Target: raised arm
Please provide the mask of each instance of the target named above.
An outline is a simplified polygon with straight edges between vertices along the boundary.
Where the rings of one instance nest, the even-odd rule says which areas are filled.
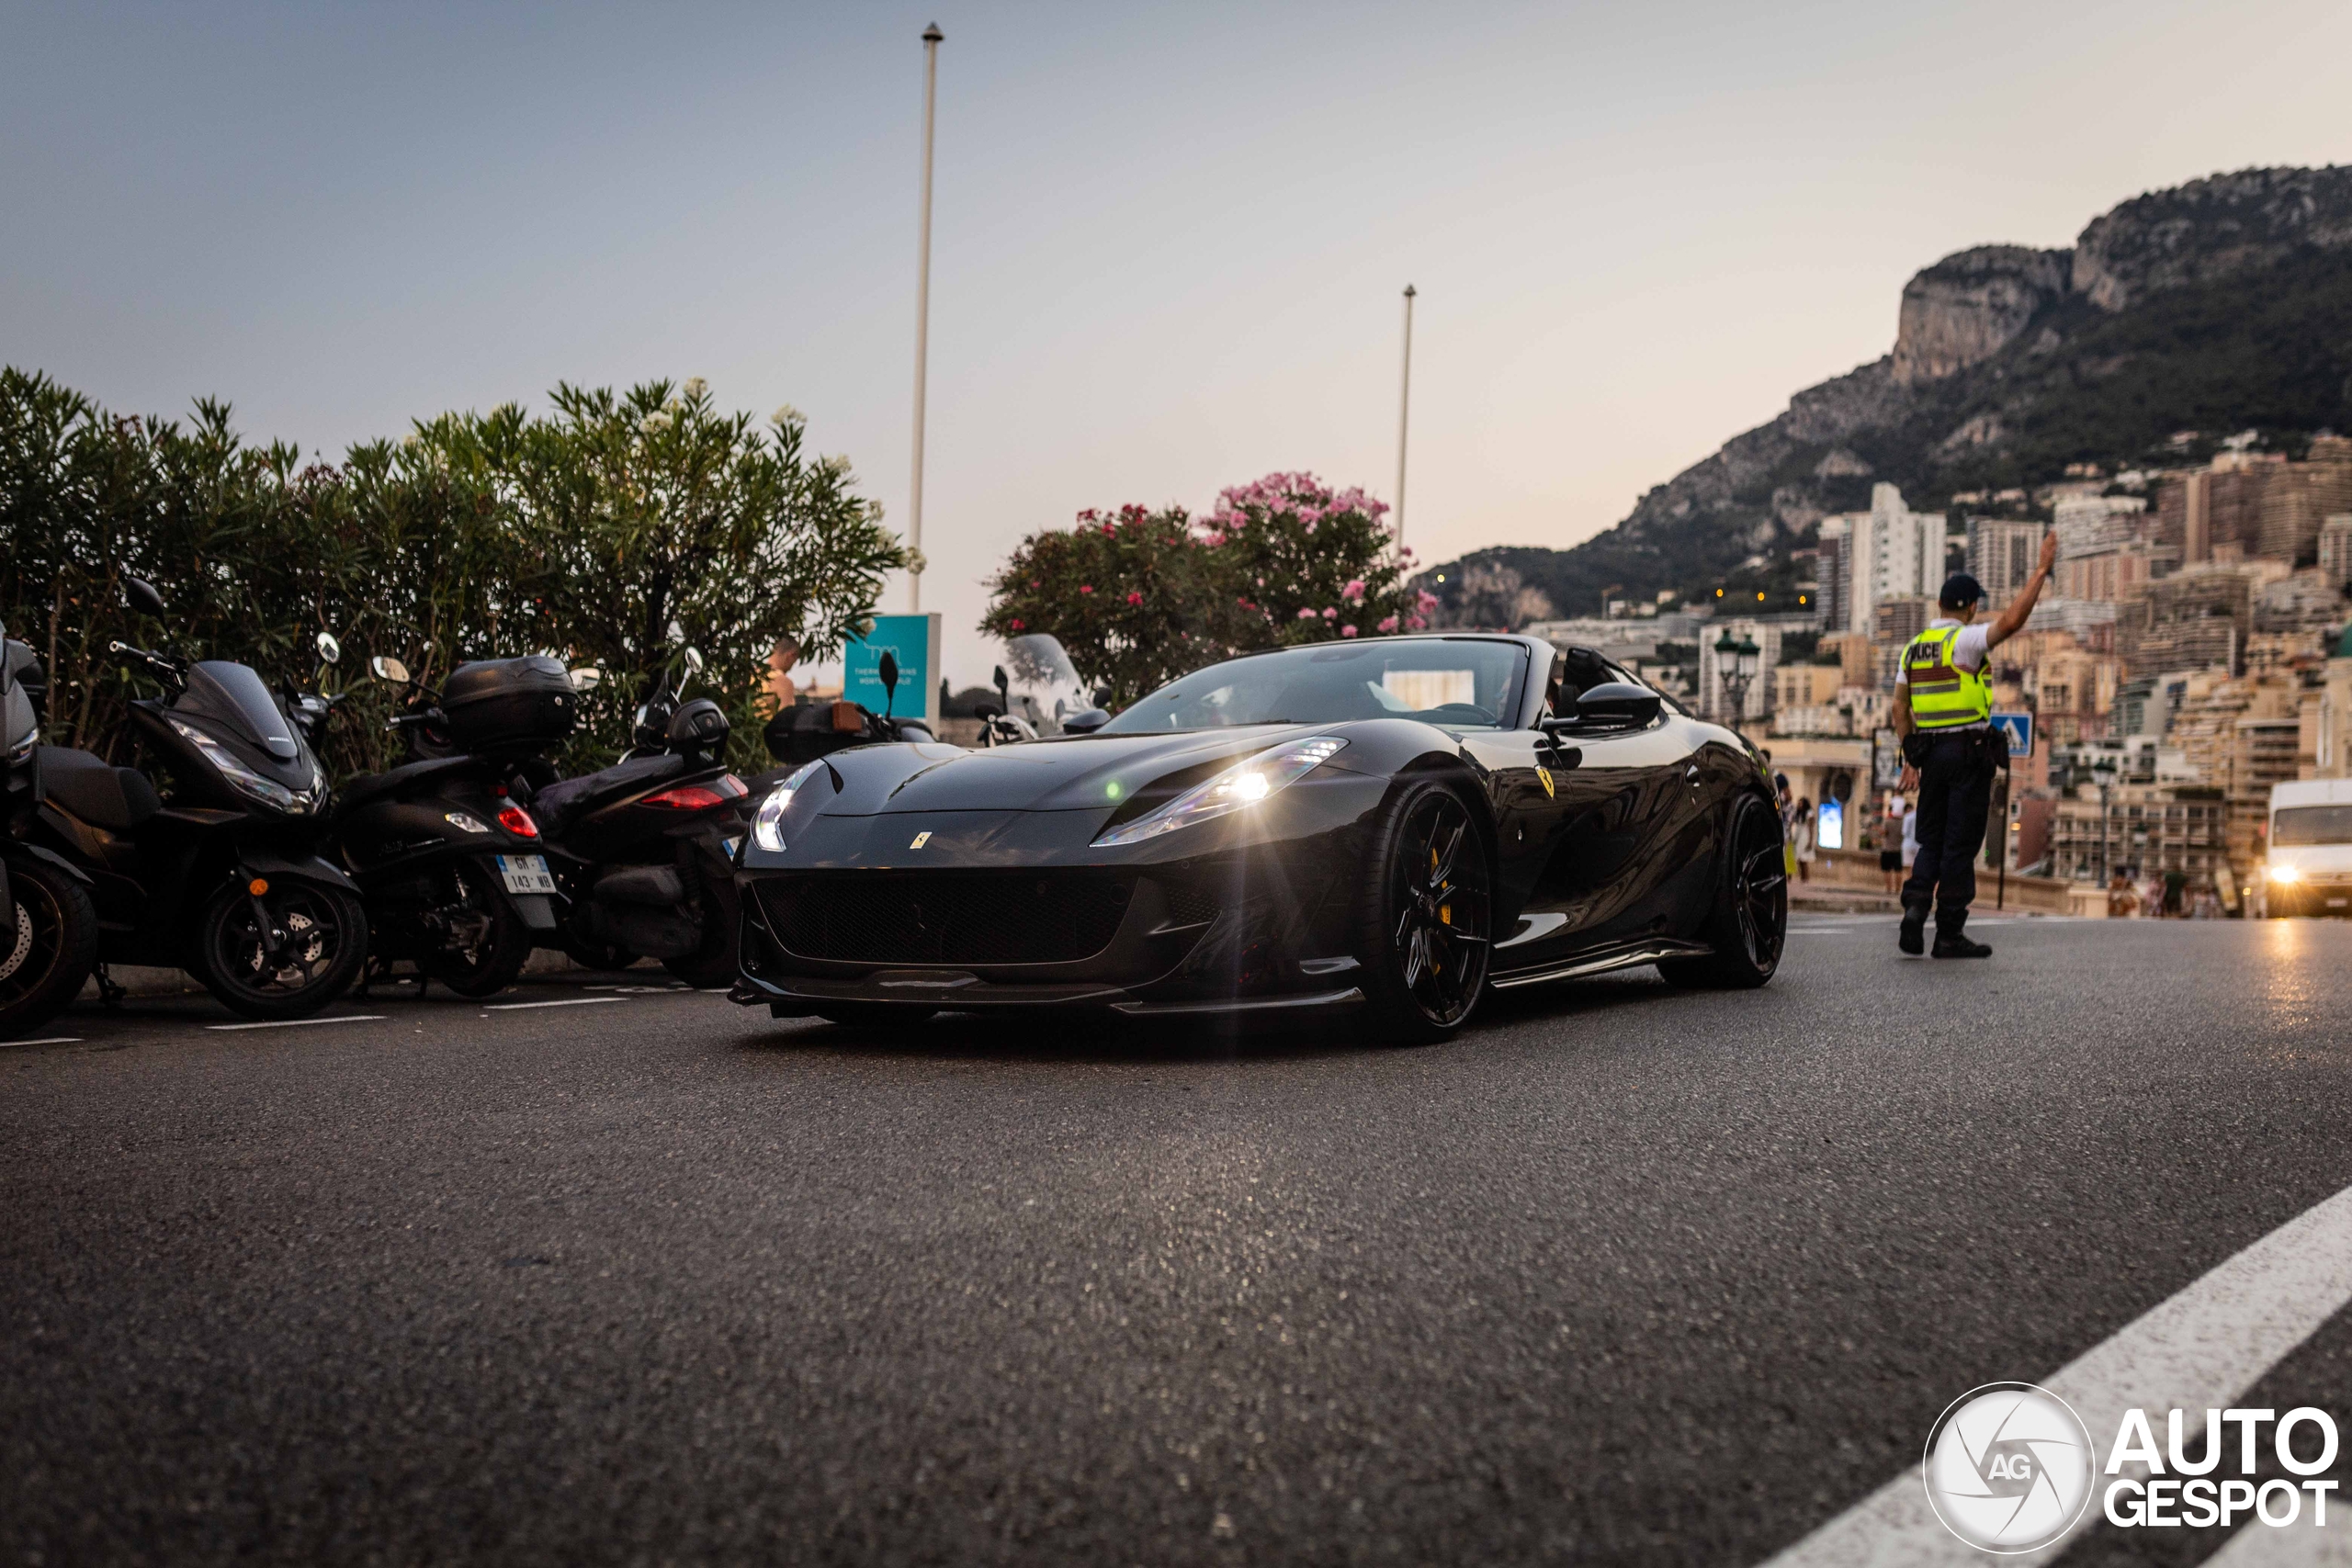
[[[2048,579],[2055,560],[2056,542],[2054,531],[2044,535],[2036,569],[2008,605],[1987,630],[1987,648],[2001,644],[2023,629]]]

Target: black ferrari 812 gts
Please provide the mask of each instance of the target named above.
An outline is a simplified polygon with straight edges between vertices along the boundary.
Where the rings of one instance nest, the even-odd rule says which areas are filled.
[[[1697,718],[1597,654],[1526,637],[1430,634],[1314,644],[1236,658],[1182,676],[1091,731],[973,751],[934,742],[860,746],[802,766],[760,803],[739,862],[744,916],[735,998],[777,1013],[865,1023],[914,1021],[942,1010],[1076,1010],[1139,1017],[1351,1010],[1380,1036],[1431,1041],[1462,1028],[1486,992],[1653,963],[1677,984],[1752,987],[1770,979],[1782,950],[1786,908],[1781,831],[1763,760],[1736,731]]]

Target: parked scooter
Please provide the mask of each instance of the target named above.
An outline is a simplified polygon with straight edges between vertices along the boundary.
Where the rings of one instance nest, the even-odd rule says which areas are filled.
[[[894,654],[885,649],[876,666],[886,691],[885,713],[877,715],[857,703],[843,700],[827,704],[808,704],[781,708],[763,727],[763,737],[769,752],[782,766],[754,777],[750,786],[762,794],[802,765],[852,746],[899,741],[935,742],[936,737],[924,718],[894,716],[891,712],[900,672]]]
[[[329,800],[323,770],[256,672],[243,662],[190,660],[115,642],[108,651],[137,662],[165,694],[130,704],[128,730],[154,760],[171,793],[164,799],[146,774],[72,748],[38,748],[43,798],[27,828],[29,841],[61,854],[88,877],[100,924],[98,950],[102,995],[119,997],[103,965],[119,963],[185,968],[233,1012],[266,1021],[308,1016],[334,1000],[357,978],[366,959],[368,931],[358,890],[347,874],[320,857]],[[130,578],[127,594],[133,608],[160,620],[168,613],[153,585]]]
[[[401,960],[412,961],[421,977],[469,997],[491,996],[512,984],[536,945],[555,942],[564,904],[534,816],[514,796],[509,780],[518,763],[568,737],[577,720],[573,674],[548,657],[460,664],[437,692],[421,685],[399,659],[377,657],[369,662],[375,678],[412,688],[418,701],[390,723],[410,738],[409,759],[389,772],[353,778],[340,790],[334,823],[336,846],[367,899],[375,964],[370,981]]]
[[[559,943],[578,961],[595,966],[620,966],[640,956],[657,957],[674,976],[697,986],[723,985],[734,976],[739,906],[732,878],[732,859],[745,829],[743,807],[749,788],[723,764],[730,727],[723,711],[710,699],[680,700],[703,660],[689,648],[683,656],[688,673],[673,692],[665,671],[637,712],[632,746],[622,761],[606,770],[532,787],[527,804],[546,837],[569,907],[562,919]]]
[[[19,1038],[49,1021],[77,996],[96,963],[99,926],[87,876],[54,851],[25,840],[41,798],[39,739],[47,681],[30,647],[6,637],[0,627],[0,768],[5,771],[5,793],[0,805],[0,1038]]]

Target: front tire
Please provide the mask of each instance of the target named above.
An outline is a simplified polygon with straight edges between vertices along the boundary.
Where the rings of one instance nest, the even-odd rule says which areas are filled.
[[[75,998],[96,963],[99,925],[90,897],[78,882],[50,865],[11,863],[7,876],[16,904],[14,937],[0,943],[0,1039],[30,1033],[52,1019]]]
[[[1357,945],[1376,1033],[1397,1043],[1424,1043],[1449,1038],[1467,1023],[1484,991],[1490,953],[1490,877],[1485,837],[1463,796],[1438,780],[1425,779],[1407,784],[1392,795],[1374,819],[1356,895]]]
[[[1657,966],[1662,976],[1674,985],[1729,989],[1759,987],[1771,979],[1781,955],[1786,935],[1787,893],[1781,826],[1776,813],[1758,797],[1745,795],[1732,810],[1715,904],[1702,934],[1715,951],[1706,957],[1661,961]]]
[[[263,1021],[308,1017],[337,999],[357,979],[366,960],[368,928],[361,902],[339,888],[292,882],[272,884],[267,893],[252,897],[241,882],[231,881],[207,901],[199,916],[189,968],[219,1001],[240,1016]],[[254,909],[257,902],[268,925],[266,935]]]

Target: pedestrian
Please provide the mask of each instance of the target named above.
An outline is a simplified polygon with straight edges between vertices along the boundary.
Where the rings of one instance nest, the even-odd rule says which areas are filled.
[[[1917,955],[1924,950],[1924,928],[1931,911],[1936,920],[1935,957],[1988,957],[1992,949],[1965,936],[1964,926],[1975,889],[1974,863],[1983,846],[1995,771],[2007,765],[2007,741],[1991,728],[1990,651],[2022,630],[2047,581],[2055,558],[2056,536],[2047,533],[2034,570],[2006,608],[1988,625],[1976,621],[1984,590],[1965,571],[1948,578],[1938,597],[1941,615],[1905,647],[1898,671],[1892,716],[1905,758],[1900,789],[1917,793],[1919,855],[1902,893],[1904,912],[1897,942],[1902,952]]]
[[[1791,840],[1794,850],[1800,882],[1808,883],[1815,852],[1815,831],[1813,805],[1808,798],[1800,798],[1795,805]]]
[[[2178,870],[2173,870],[2164,873],[2162,904],[2164,917],[2169,919],[2186,918],[2187,911],[2184,906],[2188,879],[2186,873]]]
[[[2108,914],[2109,918],[2129,918],[2138,913],[2138,899],[2131,886],[2127,872],[2120,866],[2113,871],[2107,891]]]
[[[1896,810],[1893,813],[1899,837],[1899,845],[1888,845],[1881,850],[1880,867],[1883,875],[1886,892],[1892,896],[1899,895],[1901,886],[1908,867],[1917,856],[1915,809],[1906,797],[1897,796]]]

